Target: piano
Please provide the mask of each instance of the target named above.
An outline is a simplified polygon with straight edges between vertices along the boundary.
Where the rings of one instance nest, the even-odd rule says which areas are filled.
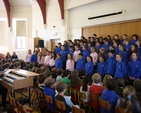
[[[0,84],[12,92],[11,95],[12,93],[14,98],[15,96],[15,91],[18,91],[20,89],[29,87],[27,88],[29,88],[28,92],[29,90],[29,96],[28,94],[29,100],[30,101],[30,87],[33,86],[33,78],[39,75],[39,74],[32,72],[20,69],[8,69],[5,73],[4,71],[4,76],[1,80],[0,78]],[[23,95],[25,96],[24,93]],[[30,106],[30,102],[29,103]]]

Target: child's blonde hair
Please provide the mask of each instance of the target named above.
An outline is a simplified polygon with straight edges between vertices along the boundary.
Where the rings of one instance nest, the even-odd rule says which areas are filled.
[[[96,82],[96,84],[101,82],[101,77],[98,73],[94,73],[96,74],[93,74],[92,79],[95,84]]]

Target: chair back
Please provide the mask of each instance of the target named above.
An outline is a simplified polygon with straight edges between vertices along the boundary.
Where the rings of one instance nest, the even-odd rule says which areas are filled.
[[[55,103],[57,108],[63,111],[65,111],[66,110],[65,103],[56,99],[55,98]]]
[[[83,103],[85,105],[84,99],[85,101],[86,97],[86,96],[84,92],[77,91],[78,99],[78,101],[79,105]]]
[[[103,107],[104,108],[106,109],[106,113],[108,113],[108,110],[110,110],[110,105],[108,101],[102,100],[100,97],[99,100],[99,104],[101,107],[101,111]]]
[[[17,101],[18,113],[24,113],[23,106],[23,105],[18,102]]]
[[[44,99],[47,103],[52,104],[53,104],[52,97],[48,95],[44,94]]]
[[[123,108],[120,107],[116,105],[116,112],[114,113],[131,113],[133,112],[128,112]]]
[[[72,93],[74,95],[74,99],[77,100],[77,90],[73,88],[70,88],[71,95]]]
[[[43,94],[41,90],[37,89],[36,90],[36,95],[38,99],[42,99],[43,98]]]
[[[78,108],[73,106],[72,109],[72,113],[85,113],[85,110],[83,109]]]
[[[101,96],[91,93],[90,94],[90,100],[94,102],[98,102],[97,103],[99,102],[99,97]]]
[[[10,94],[9,96],[9,102],[12,107],[17,107],[16,103],[15,98],[13,98]]]

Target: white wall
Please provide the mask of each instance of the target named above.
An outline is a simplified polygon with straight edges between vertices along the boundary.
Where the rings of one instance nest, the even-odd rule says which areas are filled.
[[[75,8],[71,9],[70,12],[70,31],[73,31],[75,33],[76,28],[80,28],[88,26],[92,26],[102,24],[114,22],[123,21],[128,20],[137,19],[141,18],[141,12],[140,14],[141,8],[141,0],[101,0],[103,1],[96,2]],[[88,17],[98,16],[101,15],[116,12],[123,10],[127,10],[123,12],[123,14],[101,18],[94,19],[92,20],[88,20]],[[69,35],[76,36],[78,35],[72,34]],[[82,33],[79,32],[80,34],[79,33],[80,37]],[[72,38],[76,38],[78,37],[74,37]]]
[[[48,0],[46,1],[47,5],[46,8],[47,22],[46,29],[44,26],[42,16],[40,9],[38,5],[33,6],[32,8],[33,12],[32,14],[33,20],[32,22],[33,26],[32,33],[33,37],[39,37],[43,39],[44,39],[45,47],[48,47],[46,48],[51,49],[50,43],[50,39],[52,39],[61,38],[61,42],[63,42],[65,38],[65,28],[63,24],[62,26],[63,21],[62,23],[61,17],[59,5],[57,0]],[[56,33],[56,35],[52,35],[54,34]],[[55,28],[53,27],[54,25],[55,27]],[[37,35],[39,36],[36,36]]]

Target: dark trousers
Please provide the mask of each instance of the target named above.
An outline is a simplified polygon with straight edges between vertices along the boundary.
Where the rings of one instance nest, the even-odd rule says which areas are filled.
[[[7,89],[1,85],[0,86],[0,93],[2,96],[2,106],[5,107],[6,107],[6,103],[7,93]]]

